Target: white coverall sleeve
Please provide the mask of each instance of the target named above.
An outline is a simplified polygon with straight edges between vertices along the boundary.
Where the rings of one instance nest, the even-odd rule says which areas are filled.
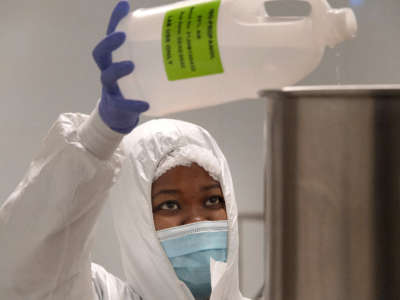
[[[43,142],[43,146],[39,154],[33,161],[23,179],[14,191],[0,208],[0,298],[10,300],[54,300],[97,299],[92,282],[90,259],[92,232],[109,191],[119,173],[122,156],[119,150],[115,151],[123,136],[107,128],[95,111],[90,118],[80,114],[64,114],[59,117]]]

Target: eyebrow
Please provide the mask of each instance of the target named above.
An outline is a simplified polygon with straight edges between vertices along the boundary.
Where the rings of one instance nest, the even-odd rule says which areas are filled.
[[[203,191],[206,191],[217,188],[220,188],[220,184],[218,183],[214,183],[216,184],[213,184],[201,187],[202,192]]]

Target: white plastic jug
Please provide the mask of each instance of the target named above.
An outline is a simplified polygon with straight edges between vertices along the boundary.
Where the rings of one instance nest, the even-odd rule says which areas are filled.
[[[278,88],[296,83],[314,70],[321,60],[326,46],[332,47],[341,42],[354,36],[357,30],[357,23],[352,10],[348,8],[332,9],[326,0],[308,0],[312,10],[310,16],[295,18],[279,18],[266,15],[263,0],[189,0],[152,8],[135,10],[122,20],[117,30],[127,32],[127,42],[113,54],[113,61],[132,60],[135,64],[135,71],[118,81],[125,98],[147,100],[151,105],[148,115],[158,116],[169,113],[215,105],[239,99],[256,97],[259,90],[269,88]]]

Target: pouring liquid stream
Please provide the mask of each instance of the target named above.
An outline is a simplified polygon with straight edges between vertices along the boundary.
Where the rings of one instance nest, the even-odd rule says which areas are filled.
[[[338,85],[342,85],[341,66],[341,50],[338,48],[336,48],[335,51],[336,64],[335,69],[336,84]]]

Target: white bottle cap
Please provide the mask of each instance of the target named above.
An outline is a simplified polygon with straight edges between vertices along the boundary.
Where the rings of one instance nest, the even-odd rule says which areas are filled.
[[[328,31],[327,43],[330,47],[334,47],[339,43],[351,38],[354,38],[357,32],[357,23],[356,18],[352,9],[348,8],[344,8],[340,9],[334,9],[330,10],[328,14],[330,23],[331,30]]]

